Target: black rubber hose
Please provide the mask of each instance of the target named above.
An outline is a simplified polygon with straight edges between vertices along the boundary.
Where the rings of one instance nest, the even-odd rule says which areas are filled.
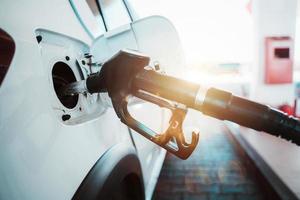
[[[263,131],[276,136],[279,136],[300,145],[300,121],[296,118],[289,116],[281,111],[275,109],[263,104],[258,103],[239,97],[235,96],[228,92],[214,88],[208,90],[202,106],[201,107],[201,111],[206,115],[208,115],[218,119],[231,121],[244,126],[250,128],[260,131]]]

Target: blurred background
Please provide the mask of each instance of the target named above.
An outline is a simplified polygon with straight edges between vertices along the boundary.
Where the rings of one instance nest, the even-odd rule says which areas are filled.
[[[272,1],[234,0],[221,1],[221,0],[174,1],[168,0],[162,1],[156,0],[150,1],[128,0],[140,18],[152,15],[161,15],[170,19],[175,26],[180,36],[185,53],[187,66],[186,74],[184,75],[186,79],[209,85],[216,85],[230,90],[241,95],[278,107],[289,105],[291,110],[295,109],[295,104],[297,84],[300,80],[300,8],[296,1],[282,1],[278,0]],[[266,37],[273,37],[273,41],[277,40],[280,44],[284,46],[288,45],[289,57],[292,63],[288,70],[281,69],[276,71],[283,76],[286,76],[286,80],[275,80],[267,80],[267,76],[272,79],[272,69],[267,69],[266,62]]]

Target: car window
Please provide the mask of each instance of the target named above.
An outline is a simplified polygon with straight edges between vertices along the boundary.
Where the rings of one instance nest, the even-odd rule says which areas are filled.
[[[100,8],[101,6],[101,11],[103,15],[104,20],[108,30],[111,30],[120,26],[127,24],[131,22],[131,17],[126,6],[122,0],[99,0]]]
[[[81,0],[69,0],[74,11],[80,22],[87,32],[92,38],[95,38],[102,34],[106,31],[106,28],[102,18],[101,12],[99,8],[98,4],[96,0],[85,0],[87,1]]]

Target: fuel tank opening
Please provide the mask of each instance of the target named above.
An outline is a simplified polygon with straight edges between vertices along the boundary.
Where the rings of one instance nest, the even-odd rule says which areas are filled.
[[[61,87],[73,82],[77,81],[76,80],[75,76],[71,68],[65,63],[60,61],[60,62],[55,63],[53,67],[52,72],[53,85],[57,96],[61,103],[67,108],[71,109],[75,107],[77,105],[78,101],[78,94],[70,96],[63,96],[59,95],[59,92]]]

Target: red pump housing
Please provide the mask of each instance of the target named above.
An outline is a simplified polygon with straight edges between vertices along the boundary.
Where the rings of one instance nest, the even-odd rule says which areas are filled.
[[[293,69],[293,62],[292,43],[292,39],[289,37],[267,37],[265,40],[265,76],[265,83],[270,84],[275,84],[292,83]]]

